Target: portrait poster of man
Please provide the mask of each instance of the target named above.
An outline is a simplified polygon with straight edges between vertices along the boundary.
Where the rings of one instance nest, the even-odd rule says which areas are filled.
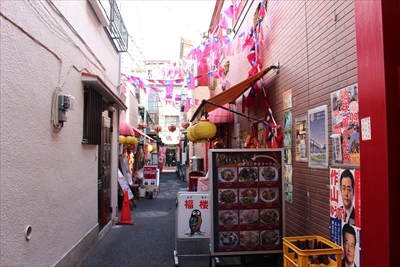
[[[332,130],[333,136],[340,136],[335,140],[341,140],[341,148],[340,150],[334,147],[334,151],[339,151],[342,155],[336,155],[334,158],[334,163],[360,166],[360,125],[359,114],[358,91],[358,85],[357,83],[339,90],[331,94],[332,122]],[[332,144],[336,146],[336,143]]]
[[[352,169],[330,168],[330,237],[331,241],[342,246],[343,250],[342,257],[342,266],[355,267],[361,267],[361,258],[360,254],[361,248],[361,196],[360,191],[361,187],[360,174],[360,170]]]

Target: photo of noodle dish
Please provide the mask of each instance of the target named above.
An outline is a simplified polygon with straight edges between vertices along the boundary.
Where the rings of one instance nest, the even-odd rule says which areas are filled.
[[[222,225],[233,225],[238,224],[238,215],[236,211],[230,210],[220,210],[219,213],[219,224]]]
[[[258,168],[256,167],[241,167],[243,168],[239,168],[239,181],[242,182],[254,182],[258,180]]]
[[[260,181],[276,181],[278,178],[278,172],[276,168],[271,166],[267,166],[265,167],[261,167],[260,170]]]
[[[254,223],[258,221],[258,210],[252,209],[250,210],[240,210],[239,213],[240,214],[239,217],[240,224],[249,224]]]
[[[240,234],[240,245],[245,246],[254,246],[259,244],[259,235],[258,231],[241,231]]]
[[[218,176],[220,181],[223,182],[234,182],[237,180],[237,176],[236,169],[234,168],[220,168],[219,170],[219,174]]]
[[[253,203],[257,202],[258,198],[258,197],[257,189],[256,188],[242,188],[244,189],[240,189],[240,201],[243,203]]]
[[[219,202],[223,204],[226,204],[237,203],[237,190],[235,189],[220,189],[219,192]]]
[[[279,219],[279,215],[278,210],[274,209],[265,209],[260,211],[260,221],[267,224],[274,223],[278,221]]]
[[[279,244],[279,235],[278,231],[274,230],[264,230],[266,231],[262,231],[260,237],[262,246],[263,245],[268,245]]]
[[[275,201],[278,197],[279,196],[278,191],[276,188],[262,188],[264,189],[260,189],[260,199],[265,202],[271,202]]]
[[[238,238],[236,233],[232,232],[223,232],[221,233],[220,234],[220,242],[221,246],[236,246],[238,242]]]

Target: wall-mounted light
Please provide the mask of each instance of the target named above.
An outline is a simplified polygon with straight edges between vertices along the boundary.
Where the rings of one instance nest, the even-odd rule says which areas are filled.
[[[275,71],[278,75],[280,71],[280,63],[281,62],[277,61],[274,66],[275,70]]]
[[[114,112],[117,110],[115,108],[116,104],[114,103],[110,103],[110,104],[108,108],[108,109],[110,112]]]

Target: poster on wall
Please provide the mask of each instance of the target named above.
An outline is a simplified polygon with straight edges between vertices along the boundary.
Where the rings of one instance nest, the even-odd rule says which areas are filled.
[[[283,108],[284,110],[292,107],[292,91],[291,89],[286,91],[283,94]]]
[[[209,154],[209,166],[211,166],[210,192],[211,202],[211,255],[226,255],[282,253],[283,248],[282,239],[285,235],[284,225],[285,217],[283,183],[283,149],[210,149]]]
[[[292,165],[286,165],[285,163],[284,168],[284,186],[285,200],[291,203],[293,203],[293,193],[292,174]]]
[[[293,191],[292,176],[292,127],[293,124],[292,121],[292,109],[291,111],[292,103],[292,90],[288,90],[283,93],[283,106],[284,112],[283,110],[284,138],[284,164],[285,162],[284,169],[284,197],[287,202],[293,203],[293,199],[292,195]]]
[[[360,166],[360,128],[358,94],[358,84],[356,83],[339,90],[331,94],[332,118],[332,131],[333,159],[333,163]]]
[[[291,148],[292,142],[292,110],[290,109],[288,109],[284,111],[284,116],[283,121],[284,119],[284,146],[290,146]]]
[[[296,139],[295,144],[295,160],[298,161],[306,162],[308,161],[308,157],[307,146],[306,147],[307,141],[307,117],[302,117],[300,118],[296,118],[295,121],[295,131],[296,131],[295,135]]]
[[[327,119],[328,121],[327,112],[327,106],[325,105],[308,111],[308,120],[309,124],[308,131],[309,142],[308,140],[309,162],[309,168],[327,168],[328,164],[328,138]]]
[[[338,245],[342,246],[343,250],[342,260],[342,266],[361,266],[361,189],[360,170],[335,168],[330,168],[330,240]]]

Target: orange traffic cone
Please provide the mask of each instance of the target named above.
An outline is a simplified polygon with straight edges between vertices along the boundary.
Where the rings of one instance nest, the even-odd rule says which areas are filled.
[[[123,204],[122,206],[121,217],[117,225],[135,225],[135,223],[131,218],[130,210],[130,206],[128,194],[128,191],[125,191],[124,196]]]

